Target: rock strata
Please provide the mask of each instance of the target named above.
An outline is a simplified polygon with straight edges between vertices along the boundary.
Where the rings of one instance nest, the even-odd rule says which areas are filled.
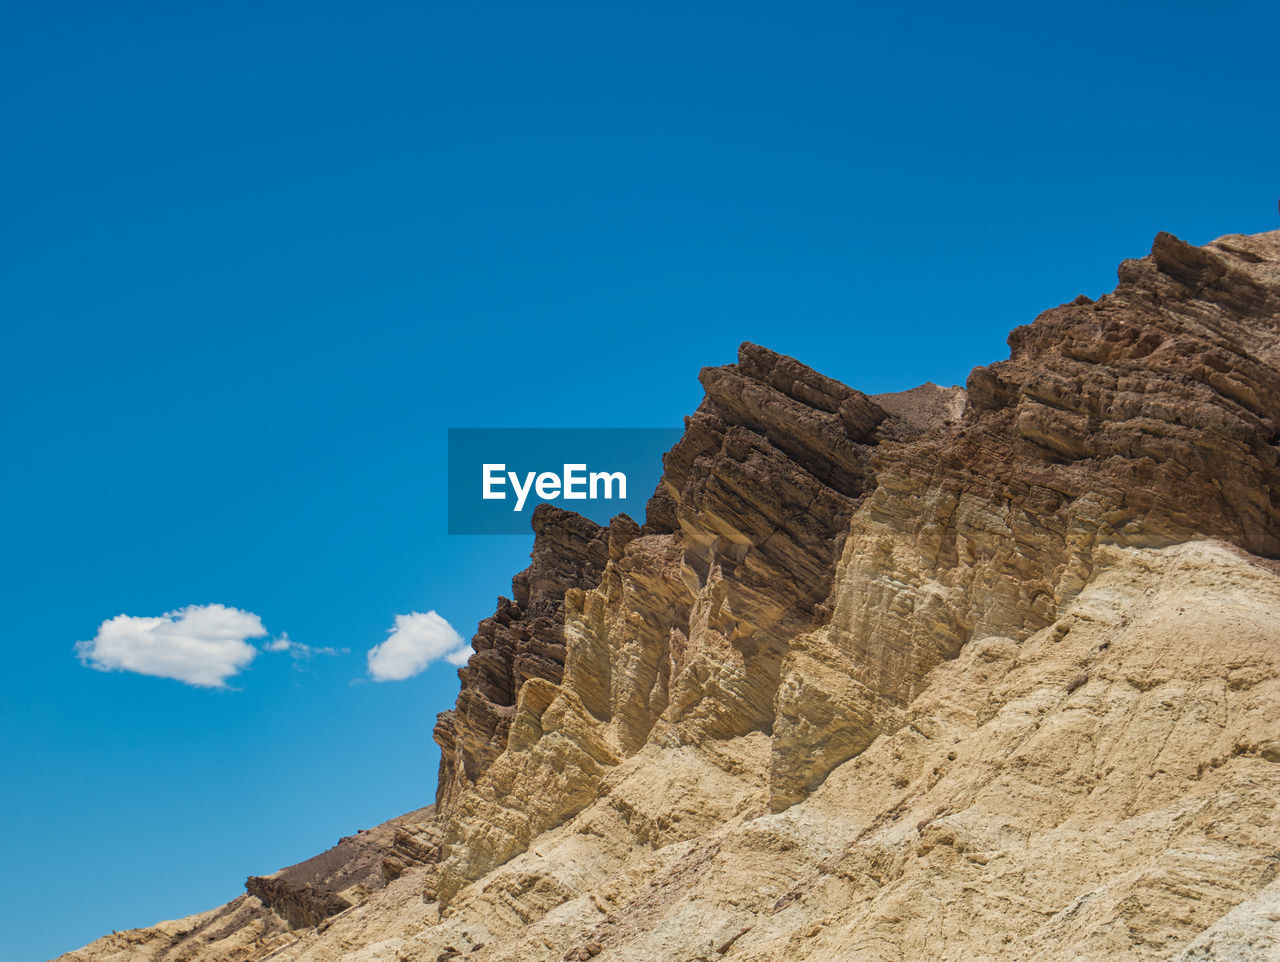
[[[530,567],[513,578],[513,598],[499,597],[495,614],[482,622],[471,642],[474,653],[459,674],[461,689],[455,709],[439,715],[433,735],[441,750],[438,797],[443,808],[457,792],[473,784],[505,747],[518,690],[532,677],[559,684],[564,669],[563,602],[567,589],[597,584],[608,554],[606,530],[587,519],[545,503],[534,510],[532,521],[535,538]]]
[[[375,858],[346,853],[321,874],[281,872],[215,913],[104,939],[69,958],[338,959],[608,960],[1270,958],[1274,954],[1280,783],[1280,232],[1190,245],[1162,233],[1147,257],[1122,263],[1115,292],[1053,308],[1009,336],[1010,359],[973,370],[965,389],[931,386],[872,398],[760,346],[743,344],[736,363],[700,373],[706,396],[672,450],[642,523],[620,515],[605,528],[558,509],[539,508],[531,564],[477,631],[456,707],[436,724],[442,756],[438,803],[429,815],[380,835]]]

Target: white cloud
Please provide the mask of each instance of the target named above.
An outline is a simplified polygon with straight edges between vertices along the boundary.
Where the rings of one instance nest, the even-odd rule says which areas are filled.
[[[290,640],[286,631],[278,637],[273,638],[263,646],[263,650],[269,652],[281,652],[288,651],[292,649],[306,647]]]
[[[385,641],[369,650],[367,657],[369,674],[376,681],[392,681],[405,680],[418,674],[434,661],[443,660],[455,665],[463,665],[471,653],[470,647],[443,617],[432,611],[425,613],[416,612],[395,616],[395,624]]]
[[[286,652],[296,661],[308,659],[314,655],[334,656],[349,653],[349,649],[344,647],[340,649],[332,646],[314,647],[291,640],[286,631],[279,636],[273,638],[263,646],[263,650],[269,652]]]
[[[227,679],[247,667],[259,651],[245,640],[267,634],[259,617],[250,612],[218,604],[190,606],[155,617],[118,616],[103,622],[93,640],[80,642],[75,646],[78,657],[85,664],[100,671],[130,671],[146,675],[168,678],[203,687],[224,687]]]

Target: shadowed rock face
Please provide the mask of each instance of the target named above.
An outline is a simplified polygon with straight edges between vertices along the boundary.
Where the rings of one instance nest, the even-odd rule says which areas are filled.
[[[1014,959],[1023,940],[1041,959],[1069,959],[1086,938],[1095,957],[1167,958],[1200,939],[1231,952],[1274,898],[1273,843],[1280,754],[1279,582],[1280,534],[1280,232],[1191,246],[1162,233],[1147,258],[1122,263],[1115,292],[1052,309],[1010,335],[1010,359],[973,370],[966,389],[933,385],[871,398],[758,345],[742,344],[736,364],[701,371],[706,396],[671,452],[642,524],[620,515],[607,528],[546,505],[535,511],[532,562],[476,633],[457,703],[435,726],[442,757],[436,810],[413,834],[414,858],[379,855],[381,888],[346,884],[374,864],[350,851],[325,867],[249,881],[253,893],[180,931],[142,930],[118,943],[134,955],[88,954],[76,958],[167,957],[137,946],[189,947],[214,925],[233,958],[337,958],[357,944],[407,960],[471,954],[481,962],[602,956],[616,959],[799,958],[938,958],[936,891],[974,953]],[[312,934],[281,934],[280,917]]]
[[[473,783],[505,747],[518,691],[532,677],[559,684],[564,668],[563,600],[566,590],[597,585],[607,558],[607,530],[585,518],[544,503],[536,508],[531,519],[535,537],[530,567],[513,578],[513,598],[499,597],[496,613],[482,622],[471,642],[475,653],[458,673],[462,687],[454,710],[439,714],[433,736],[442,751],[437,796],[443,806],[458,791]]]

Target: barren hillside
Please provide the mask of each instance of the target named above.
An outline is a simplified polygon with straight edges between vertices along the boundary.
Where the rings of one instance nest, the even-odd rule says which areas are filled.
[[[1280,317],[1280,233],[1224,237],[1200,249],[1161,233],[1147,257],[1122,263],[1114,293],[1057,307],[1010,334],[1011,358],[973,371],[965,389],[934,386],[872,398],[759,346],[743,344],[736,364],[702,371],[705,399],[664,461],[664,476],[641,522],[621,516],[605,527],[545,505],[536,512],[532,563],[477,631],[455,709],[441,714],[434,733],[443,753],[437,802],[268,879],[250,879],[244,896],[207,914],[104,937],[64,960],[564,960],[1010,960],[1280,958]]]

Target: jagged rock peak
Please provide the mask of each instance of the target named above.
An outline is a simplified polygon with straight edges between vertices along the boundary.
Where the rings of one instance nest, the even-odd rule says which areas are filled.
[[[1151,543],[1170,543],[1195,533],[1221,536],[1264,556],[1280,556],[1280,498],[1277,478],[1280,408],[1280,231],[1249,237],[1231,235],[1198,249],[1164,232],[1156,237],[1149,257],[1121,263],[1117,289],[1094,302],[1078,301],[1050,311],[1010,334],[1011,359],[974,370],[967,381],[973,423],[989,436],[1002,437],[1007,457],[1018,460],[1027,479],[1053,477],[1053,487],[1070,499],[1089,494],[1114,504],[1115,523],[1143,530]],[[978,458],[988,448],[972,429],[952,447]]]

